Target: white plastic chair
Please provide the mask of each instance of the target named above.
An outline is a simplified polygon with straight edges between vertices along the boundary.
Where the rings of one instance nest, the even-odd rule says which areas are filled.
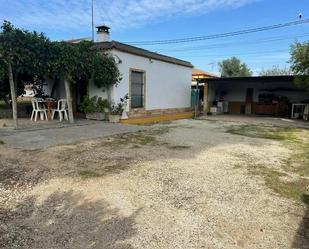
[[[68,120],[67,107],[67,100],[65,99],[61,99],[58,101],[57,108],[58,109],[52,109],[52,116],[51,118],[53,121],[55,113],[58,112],[60,121],[64,120],[63,119],[63,113],[66,120]]]
[[[32,99],[32,106],[33,108],[31,116],[31,120],[35,120],[36,123],[38,115],[39,113],[41,117],[44,118],[45,115],[46,120],[48,119],[47,116],[47,109],[43,108],[42,109],[39,105],[39,103],[37,99]]]
[[[303,118],[304,120],[308,121],[309,117],[309,104],[307,104],[304,109]]]

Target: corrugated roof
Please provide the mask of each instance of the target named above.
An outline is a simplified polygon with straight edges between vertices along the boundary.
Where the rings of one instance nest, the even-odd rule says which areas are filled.
[[[190,62],[182,60],[172,57],[160,54],[147,50],[133,46],[122,43],[116,41],[112,41],[108,42],[109,41],[105,42],[95,43],[93,46],[94,49],[100,50],[102,51],[107,50],[114,49],[132,54],[137,55],[144,57],[162,61],[183,66],[193,68],[193,66]]]

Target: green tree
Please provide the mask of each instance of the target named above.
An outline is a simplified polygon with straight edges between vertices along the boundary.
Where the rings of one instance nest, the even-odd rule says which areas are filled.
[[[0,59],[0,100],[4,100],[8,106],[9,104],[9,100],[8,96],[10,92],[9,81],[7,73],[7,67],[3,60]]]
[[[309,92],[309,40],[308,42],[300,43],[295,43],[291,48],[291,59],[290,61],[292,65],[291,67],[293,72],[296,76],[295,77],[295,84],[298,86],[308,90]]]
[[[240,59],[236,58],[237,57],[232,57],[232,58],[224,60],[223,61],[218,63],[219,67],[219,71],[221,72],[221,76],[224,77],[237,77],[248,76],[252,76],[252,73],[245,63],[241,63]]]
[[[280,76],[280,75],[284,76],[288,75],[292,75],[293,73],[291,69],[292,68],[280,68],[277,66],[273,66],[272,68],[268,69],[264,69],[258,74],[261,76]]]
[[[118,83],[121,79],[120,73],[113,57],[106,54],[100,53],[92,48],[93,42],[82,42],[78,44],[72,44],[64,42],[51,42],[42,34],[27,31],[16,28],[8,22],[4,21],[0,35],[0,85],[1,95],[7,94],[9,88],[12,102],[13,118],[15,122],[15,127],[17,127],[17,103],[16,98],[18,89],[24,90],[24,83],[30,83],[36,86],[41,86],[47,77],[52,78],[58,81],[61,79],[64,83],[68,103],[68,107],[70,122],[74,122],[72,105],[71,90],[71,84],[82,78],[89,80],[93,80],[98,87],[109,87]],[[6,93],[2,94],[2,90]]]
[[[29,82],[35,83],[40,80],[46,72],[46,67],[43,67],[48,63],[43,62],[44,56],[44,51],[45,44],[48,40],[44,35],[15,28],[11,23],[4,21],[0,35],[0,74],[1,88],[7,91],[7,82],[8,80],[12,105],[13,118],[16,129],[18,125],[17,120],[17,96],[19,92],[18,90],[23,91],[23,85],[26,81]]]

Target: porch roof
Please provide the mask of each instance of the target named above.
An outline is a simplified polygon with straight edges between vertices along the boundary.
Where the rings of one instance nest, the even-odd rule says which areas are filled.
[[[228,83],[243,82],[241,83],[252,82],[250,83],[259,82],[267,83],[276,82],[293,82],[294,80],[294,76],[289,75],[285,76],[284,75],[282,76],[260,76],[240,77],[226,77],[216,78],[212,78],[202,79],[198,81],[201,83]]]

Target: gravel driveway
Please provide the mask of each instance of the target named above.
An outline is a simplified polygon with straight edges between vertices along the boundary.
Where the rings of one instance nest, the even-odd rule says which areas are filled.
[[[246,166],[253,162],[269,165],[275,169],[281,166],[292,152],[278,141],[234,135],[225,132],[232,125],[237,127],[240,123],[199,120],[182,120],[170,123],[151,126],[148,130],[134,133],[84,141],[77,144],[57,146],[44,150],[28,151],[10,148],[0,144],[0,248],[42,248],[46,249],[63,248],[77,249],[94,248],[114,249],[147,248],[251,248],[309,248],[308,225],[308,211],[303,203],[283,197],[268,187],[262,177],[250,174]]]

